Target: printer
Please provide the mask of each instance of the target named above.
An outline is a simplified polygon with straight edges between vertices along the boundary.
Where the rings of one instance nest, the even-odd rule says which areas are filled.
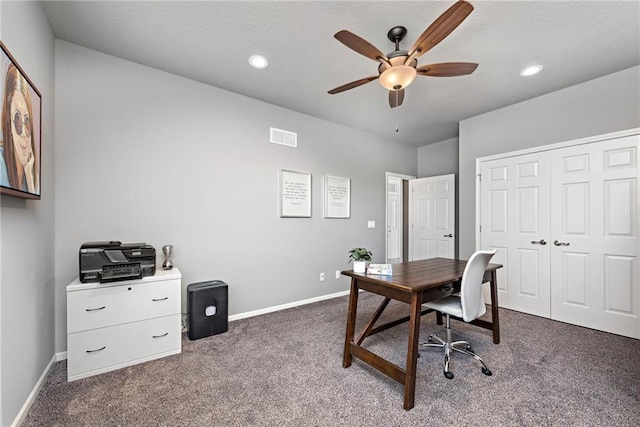
[[[79,253],[79,278],[82,283],[93,282],[98,282],[102,283],[123,280],[139,279],[145,276],[151,276],[155,274],[156,266],[156,254],[153,246],[142,243],[136,243],[124,244],[119,241],[110,241],[108,242],[90,242],[82,244]]]

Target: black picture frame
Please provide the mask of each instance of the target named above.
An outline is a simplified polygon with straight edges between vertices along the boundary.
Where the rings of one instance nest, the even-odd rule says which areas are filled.
[[[41,187],[42,95],[3,43],[0,41],[1,54],[0,59],[0,99],[2,103],[0,107],[0,193],[23,198],[41,200]]]

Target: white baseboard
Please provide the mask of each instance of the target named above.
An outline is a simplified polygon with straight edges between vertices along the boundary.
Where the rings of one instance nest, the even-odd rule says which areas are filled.
[[[19,412],[11,425],[12,427],[16,427],[21,425],[28,412],[35,400],[41,388],[44,381],[52,367],[53,363],[58,360],[55,354],[45,368],[42,374]]]
[[[293,302],[252,311],[229,316],[228,320],[233,321],[252,317],[260,315],[274,312],[286,309],[313,303],[344,296],[349,295],[350,290],[343,291],[303,300]],[[54,357],[56,362],[68,359],[67,358],[67,351],[55,353]],[[183,331],[186,330],[186,326]]]
[[[348,295],[349,295],[350,290],[343,291],[303,300],[293,302],[261,309],[229,316],[229,321],[233,321],[247,318],[278,311],[295,307],[309,304]]]

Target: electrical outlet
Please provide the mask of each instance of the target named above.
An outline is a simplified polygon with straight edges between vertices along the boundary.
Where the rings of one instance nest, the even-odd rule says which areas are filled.
[[[335,278],[338,279],[341,277],[341,273],[340,270],[336,270],[335,273]]]
[[[320,274],[320,281],[324,281],[325,279],[325,274],[326,273],[322,272]]]

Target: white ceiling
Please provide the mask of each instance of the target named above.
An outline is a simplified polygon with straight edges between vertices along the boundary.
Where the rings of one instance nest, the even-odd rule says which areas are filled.
[[[369,131],[389,139],[420,146],[457,136],[460,120],[615,72],[640,64],[640,1],[470,1],[475,9],[458,28],[434,48],[419,58],[417,66],[440,62],[476,62],[481,65],[469,76],[439,78],[419,76],[406,90],[404,105],[395,109],[389,109],[386,90],[376,81],[336,95],[327,94],[328,90],[352,81],[377,74],[377,63],[351,50],[332,37],[338,30],[346,29],[365,39],[385,53],[393,51],[395,46],[386,38],[388,30],[397,25],[406,26],[408,33],[400,48],[408,50],[423,30],[455,1],[295,1],[227,1],[123,1],[46,1],[43,6],[57,38],[326,120]],[[263,71],[252,69],[247,62],[249,56],[257,53],[267,56],[271,66]],[[532,64],[543,64],[544,70],[535,77],[520,78],[520,69]],[[394,132],[397,120],[400,132]]]

